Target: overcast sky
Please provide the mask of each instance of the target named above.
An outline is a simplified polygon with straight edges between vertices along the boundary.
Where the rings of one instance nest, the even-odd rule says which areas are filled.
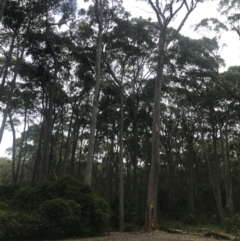
[[[190,16],[183,28],[181,34],[188,36],[192,38],[200,38],[203,36],[193,31],[193,25],[198,23],[204,18],[216,18],[223,22],[225,21],[225,18],[218,13],[217,6],[219,0],[209,1],[198,5],[198,6]],[[223,34],[222,38],[222,42],[228,46],[222,49],[221,56],[225,60],[226,64],[226,70],[230,66],[239,65],[240,55],[240,41],[236,33],[232,32],[228,32]],[[156,16],[148,4],[140,1],[132,0],[124,0],[124,6],[126,10],[131,12],[133,17],[138,17],[142,16],[144,18],[151,18],[156,21]],[[5,150],[12,145],[12,133],[5,130],[2,142],[0,145],[0,156],[6,156]],[[23,129],[20,127],[16,128],[17,132],[17,137],[20,137],[20,133]],[[78,0],[79,6],[82,7],[87,5],[83,3],[83,0]],[[173,26],[177,26],[177,18]]]

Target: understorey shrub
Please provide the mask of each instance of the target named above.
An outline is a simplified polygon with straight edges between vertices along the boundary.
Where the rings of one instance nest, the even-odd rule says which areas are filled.
[[[240,233],[240,214],[238,213],[236,214],[234,214],[224,219],[224,221],[222,225],[226,232],[231,233],[235,233],[233,234],[239,235]]]
[[[95,195],[85,194],[81,195],[79,199],[79,203],[81,203],[82,211],[82,224],[83,230],[86,235],[95,235],[110,231],[109,228],[110,210],[108,204],[101,198]]]
[[[52,191],[52,182],[46,181],[33,188],[22,188],[17,191],[10,202],[13,209],[31,212],[37,210],[40,205],[47,200],[50,200],[54,198],[54,195]]]
[[[107,203],[101,198],[96,195],[89,187],[70,177],[64,177],[54,182],[44,182],[34,188],[24,188],[17,190],[12,194],[12,198],[7,202],[3,201],[0,207],[0,240],[6,241],[4,240],[39,239],[48,239],[67,238],[89,236],[102,234],[109,231],[109,225],[110,211]]]
[[[18,185],[1,185],[0,183],[0,201],[8,202],[20,188]]]
[[[44,222],[43,226],[44,238],[59,238],[81,236],[82,232],[81,225],[81,206],[73,201],[57,198],[59,199],[54,199],[46,201],[39,207],[39,214]]]
[[[42,233],[43,221],[38,215],[27,214],[22,212],[6,211],[0,211],[0,240],[3,241],[18,240],[22,240],[33,239],[41,236]]]

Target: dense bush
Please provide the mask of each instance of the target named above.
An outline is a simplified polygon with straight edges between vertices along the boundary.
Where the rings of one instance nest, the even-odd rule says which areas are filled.
[[[80,200],[80,201],[82,208],[82,219],[83,229],[84,233],[94,235],[101,234],[101,233],[109,231],[110,210],[107,203],[102,199],[96,196],[88,195],[90,194],[84,194],[86,195],[81,195]]]
[[[82,234],[81,223],[81,206],[73,201],[69,200],[66,200],[58,198],[58,199],[49,200],[45,202],[41,205],[39,209],[39,213],[43,221],[44,225],[44,236],[47,238],[57,238],[70,237],[79,236]]]
[[[109,208],[106,202],[95,194],[93,192],[89,187],[70,177],[64,177],[55,182],[45,182],[34,188],[24,188],[17,190],[13,196],[9,201],[8,212],[1,210],[5,210],[5,205],[0,206],[0,224],[1,228],[0,233],[0,240],[32,239],[41,238],[61,238],[87,236],[100,234],[108,231],[110,214]]]
[[[11,205],[13,209],[25,211],[33,211],[37,209],[41,204],[47,200],[50,200],[54,198],[54,195],[52,189],[52,182],[44,182],[35,188],[22,188],[17,191],[11,200]]]
[[[240,214],[235,214],[226,218],[225,219],[223,223],[223,226],[226,232],[233,233],[239,235],[240,233]]]
[[[19,186],[17,185],[4,185],[0,184],[0,201],[4,201],[5,202],[9,200],[13,197],[15,193],[19,188]]]
[[[13,240],[30,239],[36,237],[40,237],[42,232],[43,222],[40,217],[36,216],[38,215],[33,215],[20,212],[0,211],[0,240],[3,241]]]

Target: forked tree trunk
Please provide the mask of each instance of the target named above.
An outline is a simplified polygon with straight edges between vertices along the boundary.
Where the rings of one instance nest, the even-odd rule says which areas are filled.
[[[196,7],[200,0],[196,0],[186,1],[188,0],[181,1],[176,9],[174,9],[174,1],[169,2],[164,0],[165,4],[158,1],[148,0],[148,2],[156,14],[160,31],[159,35],[158,50],[158,65],[154,93],[153,119],[152,136],[152,157],[151,164],[148,187],[147,208],[146,212],[145,225],[145,231],[149,232],[157,228],[157,202],[159,170],[160,166],[159,143],[160,119],[160,105],[161,93],[163,77],[163,70],[168,46],[176,37],[176,36],[180,31],[191,13]],[[183,7],[186,12],[184,16],[180,21],[176,31],[166,40],[166,36],[169,25],[174,18]],[[165,11],[165,9],[169,9],[169,11]],[[165,14],[170,14],[166,17]]]

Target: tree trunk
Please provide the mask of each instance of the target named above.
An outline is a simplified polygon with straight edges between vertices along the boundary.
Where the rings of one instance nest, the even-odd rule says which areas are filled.
[[[94,91],[93,104],[91,114],[90,132],[89,139],[88,156],[86,168],[85,172],[84,183],[90,186],[91,186],[92,182],[92,172],[94,156],[95,132],[96,128],[97,114],[99,98],[100,89],[101,75],[101,69],[102,47],[102,42],[103,20],[103,11],[107,1],[106,0],[102,0],[101,2],[100,9],[100,13],[97,12],[99,12],[98,8],[99,8],[98,0],[95,0],[95,12],[98,23],[98,35],[97,40],[96,61],[96,78]]]
[[[14,92],[14,91],[16,87],[16,81],[18,73],[18,70],[22,60],[24,54],[26,42],[25,40],[24,46],[20,55],[20,58],[18,55],[17,59],[14,74],[13,78],[11,82],[11,86],[10,91],[8,96],[5,110],[3,112],[3,117],[2,124],[0,130],[0,143],[1,143],[5,127],[7,119],[7,116],[11,107],[12,99]],[[2,80],[2,91],[4,91],[3,82]]]
[[[78,137],[80,126],[78,128],[79,123],[78,122],[78,116],[76,116],[76,119],[74,125],[73,134],[72,147],[70,163],[69,170],[69,174],[73,176],[74,172],[75,158],[76,151],[78,139]]]
[[[64,157],[63,164],[63,168],[62,172],[64,176],[66,173],[66,166],[67,158],[69,153],[70,147],[70,141],[71,133],[73,118],[73,111],[72,111],[70,119],[70,122],[68,130],[68,134],[66,143],[66,147]]]
[[[216,205],[218,217],[219,221],[221,222],[223,218],[222,201],[221,197],[220,178],[219,168],[220,168],[217,152],[217,129],[213,111],[212,107],[210,111],[210,112],[212,123],[212,129],[213,147],[213,154],[214,166],[212,170],[212,173],[214,181],[216,194]]]
[[[25,140],[26,131],[27,119],[27,108],[25,109],[24,122],[24,128],[23,130],[21,143],[20,148],[18,160],[16,174],[16,183],[18,178],[20,166],[22,154],[23,145]]]
[[[36,159],[34,164],[34,168],[32,178],[31,187],[34,187],[36,184],[38,180],[39,176],[39,170],[41,158],[42,148],[42,144],[44,132],[44,124],[45,126],[44,121],[41,125],[41,127],[39,135],[39,141],[38,146]]]
[[[228,121],[226,122],[225,131],[225,147],[224,144],[224,139],[222,129],[222,127],[220,127],[220,136],[221,144],[222,156],[224,172],[225,191],[226,207],[230,213],[233,213],[233,209],[232,190],[232,183],[231,176],[229,168],[229,157],[228,138]],[[226,153],[225,151],[226,149]]]
[[[219,188],[216,187],[216,178],[214,174],[213,173],[211,165],[207,152],[206,144],[205,142],[203,129],[202,125],[202,121],[203,117],[200,115],[199,110],[196,109],[196,107],[195,106],[196,111],[197,111],[199,124],[200,125],[201,137],[203,148],[204,154],[206,161],[209,174],[210,183],[212,188],[214,199],[216,207],[217,215],[220,222],[222,221],[223,217],[223,211],[222,207],[221,196],[218,190]]]
[[[62,112],[61,117],[61,123],[59,125],[61,124],[61,139],[60,150],[58,159],[57,164],[56,174],[59,176],[61,175],[61,166],[63,162],[62,160],[63,150],[64,136],[65,138],[64,133],[64,115]]]
[[[46,30],[46,44],[52,56],[54,64],[54,72],[53,81],[48,81],[50,82],[48,87],[49,99],[49,104],[47,108],[46,107],[45,120],[45,129],[44,133],[43,150],[43,154],[41,162],[41,168],[40,179],[43,180],[47,179],[49,169],[49,165],[50,155],[49,156],[51,143],[53,124],[53,111],[54,99],[56,90],[56,86],[58,74],[58,62],[57,57],[54,51],[51,43],[49,39],[48,38],[49,27],[47,27]]]
[[[153,230],[157,229],[157,204],[158,184],[160,164],[159,143],[160,119],[160,108],[161,90],[163,75],[164,61],[164,47],[166,39],[166,34],[163,30],[160,34],[159,39],[158,48],[159,46],[158,61],[158,66],[157,75],[155,83],[154,96],[153,118],[152,137],[152,157],[149,178],[148,185],[147,206],[145,222],[145,231],[149,232]]]
[[[195,214],[195,210],[194,193],[194,170],[193,153],[193,134],[191,133],[189,133],[188,154],[188,191],[187,189],[188,197],[188,202],[189,212],[194,215]]]
[[[1,69],[0,76],[2,76],[2,80],[0,88],[0,96],[3,96],[4,94],[4,88],[6,80],[6,78],[8,74],[8,69],[11,63],[12,59],[12,54],[14,49],[15,43],[15,39],[17,36],[17,30],[15,30],[13,34],[13,35],[9,51],[6,57],[6,60],[3,67]]]
[[[0,143],[1,143],[4,131],[7,118],[7,116],[11,107],[12,99],[16,86],[16,81],[18,73],[19,68],[21,64],[24,54],[27,41],[27,37],[30,29],[30,27],[31,22],[30,19],[27,26],[26,35],[24,39],[22,49],[20,53],[19,54],[18,52],[15,68],[13,78],[12,78],[10,91],[8,96],[5,111],[4,109],[2,124],[0,130]],[[9,59],[6,61],[9,61],[7,65],[5,67],[5,71],[4,76],[3,76],[0,90],[0,94],[4,93],[4,85],[5,81],[8,71],[8,67],[10,63],[10,61]],[[12,46],[10,48],[9,54],[9,58],[12,58],[11,57],[14,46]],[[12,45],[14,44],[14,39],[15,37],[13,37]],[[14,36],[15,36],[16,33],[14,33]]]
[[[16,159],[15,161],[16,157],[16,134],[14,125],[12,117],[11,110],[9,110],[9,114],[10,124],[12,132],[13,137],[12,152],[12,184],[15,184],[16,182],[16,174],[15,169]]]
[[[123,92],[123,76],[121,79],[121,93],[120,116],[120,125],[119,144],[119,148],[120,146],[119,153],[119,230],[120,232],[124,231],[125,226],[124,213],[124,177],[123,173],[124,169],[123,164],[123,130],[124,118],[124,114],[123,97],[124,99]]]

